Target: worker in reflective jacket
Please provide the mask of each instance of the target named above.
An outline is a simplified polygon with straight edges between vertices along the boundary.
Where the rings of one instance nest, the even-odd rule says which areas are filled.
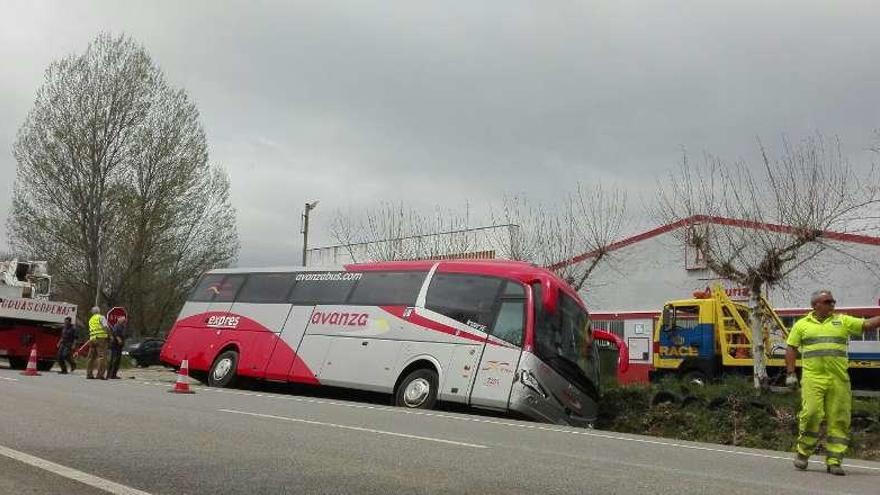
[[[826,423],[825,448],[827,452],[826,463],[827,472],[837,475],[846,475],[841,465],[849,441],[851,410],[851,395],[847,353],[849,337],[861,335],[865,331],[880,327],[880,316],[866,319],[834,313],[835,299],[829,290],[821,290],[813,293],[810,300],[813,311],[796,322],[789,333],[785,357],[787,372],[786,384],[791,387],[797,387],[796,365],[797,353],[799,347],[802,366],[801,389],[801,410],[799,414],[799,429],[794,464],[797,469],[803,470],[807,468],[809,456],[814,452],[818,442],[820,424],[824,416]]]
[[[106,366],[105,356],[107,351],[109,336],[109,326],[106,319],[101,313],[100,308],[96,306],[91,309],[91,316],[88,321],[89,333],[89,350],[87,366],[87,379],[97,379],[106,380],[105,374]],[[97,377],[94,373],[97,366]]]

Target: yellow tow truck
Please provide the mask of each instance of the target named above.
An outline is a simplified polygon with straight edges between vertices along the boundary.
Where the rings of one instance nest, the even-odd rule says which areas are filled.
[[[706,291],[694,293],[694,298],[671,301],[665,304],[653,334],[653,365],[650,374],[652,379],[672,374],[693,382],[703,382],[728,374],[751,375],[754,362],[752,354],[751,312],[746,305],[732,301],[719,284]],[[761,297],[759,301],[762,312],[762,334],[765,353],[764,360],[771,383],[784,377],[785,366],[784,359],[788,330],[773,308]],[[858,342],[849,347],[850,374],[855,384],[872,384],[874,389],[880,375],[880,342]]]
[[[695,298],[671,301],[665,304],[653,333],[653,361],[652,378],[675,373],[688,381],[704,382],[726,373],[751,374],[753,365],[750,310],[747,306],[731,300],[721,286],[715,286],[706,292],[693,293]],[[773,377],[784,371],[785,340],[789,331],[763,296],[760,300],[763,315],[762,322],[766,365],[769,376]]]

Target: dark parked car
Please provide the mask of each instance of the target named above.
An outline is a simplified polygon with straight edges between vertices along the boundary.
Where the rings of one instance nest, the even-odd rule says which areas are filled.
[[[133,364],[139,367],[148,367],[146,366],[161,364],[159,358],[161,349],[165,341],[162,339],[148,339],[143,341],[127,344],[125,350],[132,360]]]

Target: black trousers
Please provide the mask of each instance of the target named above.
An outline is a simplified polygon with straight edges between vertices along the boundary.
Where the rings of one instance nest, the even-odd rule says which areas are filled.
[[[121,347],[110,346],[110,355],[108,371],[108,377],[113,377],[117,376],[120,365],[122,351]]]
[[[72,357],[72,344],[64,344],[62,343],[59,347],[58,351],[57,360],[61,369],[61,373],[68,373],[67,367],[68,363],[72,372],[76,367],[75,361]]]

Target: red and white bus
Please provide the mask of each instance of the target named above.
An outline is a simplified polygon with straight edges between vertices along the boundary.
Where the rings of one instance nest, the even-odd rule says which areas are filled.
[[[599,359],[593,339],[609,340],[619,345],[619,367],[626,368],[627,352],[622,342],[610,333],[591,330],[587,310],[576,292],[550,271],[523,262],[461,260],[365,263],[350,265],[336,271],[305,268],[213,270],[205,274],[184,306],[163,347],[161,361],[175,367],[185,358],[193,375],[205,379],[210,386],[229,386],[237,376],[268,380],[344,387],[389,393],[397,406],[431,409],[438,400],[503,411],[511,411],[539,421],[586,426],[596,419],[599,388]]]

